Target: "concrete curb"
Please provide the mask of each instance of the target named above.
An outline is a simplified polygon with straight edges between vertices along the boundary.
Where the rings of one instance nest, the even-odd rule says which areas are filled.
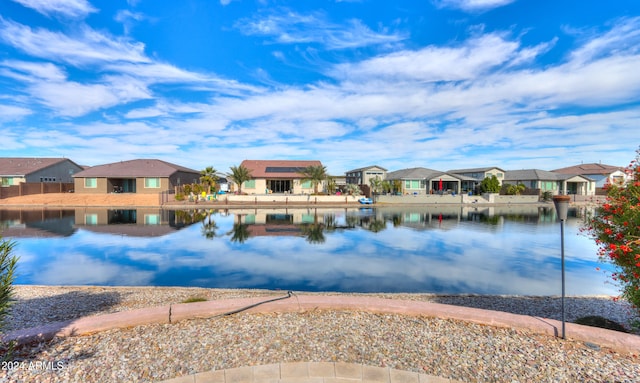
[[[301,312],[319,309],[326,310],[332,309],[433,317],[457,320],[496,327],[521,329],[552,336],[559,336],[562,325],[560,321],[549,319],[488,310],[426,302],[399,300],[371,297],[347,296],[294,295],[289,298],[260,304],[269,298],[259,297],[211,301],[179,304],[85,317],[69,321],[52,323],[39,327],[14,331],[6,334],[2,338],[3,342],[14,340],[19,344],[25,344],[36,341],[43,341],[58,337],[85,335],[111,329],[132,327],[145,324],[164,323],[174,323],[181,320],[214,317],[255,305],[245,311],[255,313],[286,312]],[[566,322],[566,338],[586,342],[611,349],[623,354],[640,355],[640,336]]]
[[[210,371],[177,377],[159,383],[330,383],[355,383],[359,382],[376,383],[463,383],[456,380],[425,374],[388,368],[350,363],[332,362],[295,362],[243,367]]]

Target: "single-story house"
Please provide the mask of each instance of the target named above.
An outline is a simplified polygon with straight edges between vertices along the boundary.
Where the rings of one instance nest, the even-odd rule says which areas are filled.
[[[74,175],[75,193],[111,193],[115,192],[134,193],[158,193],[163,191],[172,190],[177,186],[194,183],[199,183],[200,172],[164,161],[155,159],[136,159],[91,167]]]
[[[82,171],[83,167],[66,158],[27,158],[5,157],[0,159],[0,183],[2,187],[17,185],[21,183],[73,183],[73,176],[77,173]]]
[[[583,164],[552,170],[553,172],[558,173],[572,175],[579,175],[584,176],[595,181],[595,188],[601,188],[608,184],[623,184],[629,180],[629,178],[623,168],[599,163],[590,163],[588,164]]]
[[[350,170],[346,172],[346,184],[365,185],[370,185],[370,180],[377,178],[381,180],[381,181],[386,179],[387,169],[381,167],[376,165],[366,167]]]
[[[387,173],[386,179],[390,181],[400,180],[402,187],[402,194],[432,194],[442,192],[459,194],[458,193],[467,191],[462,188],[462,182],[473,183],[474,179],[464,176],[421,167],[415,168],[411,168],[399,170]]]
[[[506,171],[498,167],[484,167],[480,168],[458,169],[447,171],[447,173],[465,176],[473,179],[473,182],[469,182],[465,181],[462,185],[463,191],[476,191],[482,181],[486,178],[491,177],[495,175],[500,185],[502,185]]]
[[[251,172],[252,179],[243,183],[242,188],[242,193],[253,194],[280,193],[299,194],[311,194],[315,191],[311,181],[303,181],[304,177],[300,172],[304,169],[310,166],[322,166],[322,162],[315,160],[245,160],[240,164]],[[325,186],[324,182],[318,186],[319,192],[323,190]]]
[[[579,175],[564,174],[536,169],[523,169],[525,170],[506,171],[504,181],[505,184],[522,184],[526,187],[532,189],[539,189],[541,193],[549,191],[554,195],[561,194],[595,195],[595,181],[587,177]]]

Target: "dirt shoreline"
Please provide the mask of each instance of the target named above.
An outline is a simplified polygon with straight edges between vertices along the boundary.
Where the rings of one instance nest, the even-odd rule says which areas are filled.
[[[209,201],[196,203],[187,201],[171,201],[162,203],[158,194],[135,194],[131,193],[115,194],[91,194],[69,193],[49,193],[23,196],[0,199],[0,208],[9,209],[20,208],[101,207],[139,207],[148,207],[168,209],[191,209],[214,208],[230,209],[235,208],[267,208],[290,207],[316,207],[328,208],[363,207],[358,202],[344,203],[309,203],[291,202],[284,204],[280,202],[259,202],[243,203],[239,202],[235,203],[215,201]],[[479,207],[518,205],[554,206],[551,202],[540,202],[533,204],[507,204],[503,203],[495,204],[486,203],[473,205]],[[387,203],[380,203],[375,206],[405,206],[426,205],[422,203],[418,204],[399,203],[395,204]],[[571,202],[571,206],[582,206],[597,205],[597,203],[587,201],[583,202]],[[455,203],[440,203],[433,206],[466,206],[469,204]]]

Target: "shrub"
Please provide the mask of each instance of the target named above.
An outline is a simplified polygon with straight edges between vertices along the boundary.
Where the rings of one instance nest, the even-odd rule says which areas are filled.
[[[0,236],[0,330],[4,327],[5,322],[10,310],[11,301],[13,296],[13,284],[15,276],[15,269],[17,264],[18,258],[11,254],[15,244],[11,241],[3,240]]]
[[[184,303],[188,303],[203,302],[207,301],[207,299],[203,297],[199,296],[193,296],[195,297],[190,297],[181,302]]]
[[[11,254],[14,247],[14,242],[3,240],[0,236],[0,332],[1,334],[6,322],[8,314],[9,316],[13,294],[13,284],[15,276],[15,269],[19,258]],[[0,344],[0,350],[4,350],[4,356],[0,357],[0,360],[7,361],[11,354],[13,347],[13,343],[7,344],[9,345]]]
[[[496,176],[492,175],[491,177],[485,177],[480,184],[480,191],[484,193],[499,193],[501,188],[500,183]]]
[[[612,274],[612,278],[620,287],[622,291],[621,296],[632,304],[640,311],[640,167],[638,163],[640,159],[640,148],[636,153],[636,159],[626,168],[626,172],[630,179],[627,183],[605,186],[607,193],[606,202],[597,208],[595,214],[589,216],[583,229],[593,238],[598,246],[598,254],[600,259],[605,262],[609,262],[616,266],[616,270]]]

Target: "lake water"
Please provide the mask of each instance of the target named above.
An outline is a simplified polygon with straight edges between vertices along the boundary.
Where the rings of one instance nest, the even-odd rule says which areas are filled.
[[[551,204],[544,208],[529,206],[473,208],[459,206],[351,209],[257,209],[206,211],[76,209],[62,210],[0,210],[0,229],[4,227],[3,236],[16,242],[15,254],[20,257],[16,283],[44,285],[83,285],[188,286],[227,288],[259,288],[304,291],[372,292],[425,292],[447,294],[559,295],[561,291],[560,227]],[[594,241],[578,233],[584,211],[572,209],[565,228],[566,290],[568,295],[617,294],[617,288],[608,282],[608,275],[596,268],[611,269],[598,261]]]

